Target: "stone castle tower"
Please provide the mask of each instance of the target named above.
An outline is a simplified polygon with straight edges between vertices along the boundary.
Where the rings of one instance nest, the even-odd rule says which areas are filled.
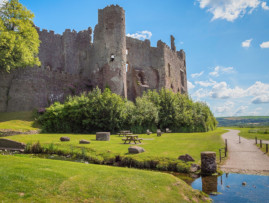
[[[121,7],[112,5],[98,11],[98,23],[95,27],[94,32],[94,38],[92,43],[92,29],[78,32],[67,29],[62,35],[56,34],[53,31],[41,30],[37,28],[41,42],[39,56],[41,63],[41,67],[27,68],[15,70],[10,73],[0,72],[0,112],[11,111],[27,111],[35,108],[46,107],[56,101],[62,101],[70,94],[74,95],[84,91],[88,91],[97,86],[102,89],[109,87],[115,93],[132,100],[142,95],[143,91],[151,89],[171,88],[174,92],[187,93],[186,64],[185,53],[183,50],[177,51],[174,42],[175,38],[171,35],[171,48],[161,41],[158,41],[157,47],[151,47],[149,40],[142,41],[134,38],[126,37],[125,24],[125,11]]]

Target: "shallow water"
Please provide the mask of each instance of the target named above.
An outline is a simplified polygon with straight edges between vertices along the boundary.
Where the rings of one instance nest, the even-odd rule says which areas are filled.
[[[191,185],[194,189],[200,190],[210,195],[214,202],[227,202],[231,203],[234,202],[239,203],[244,202],[242,203],[250,202],[265,203],[269,203],[269,176],[250,175],[240,174],[228,174],[228,173],[221,176],[215,176],[201,177],[195,180]],[[247,182],[245,186],[242,185],[243,182]]]

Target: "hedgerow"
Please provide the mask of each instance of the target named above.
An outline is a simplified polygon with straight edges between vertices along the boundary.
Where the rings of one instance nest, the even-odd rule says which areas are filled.
[[[102,92],[99,88],[95,88],[94,90],[88,93],[84,93],[79,96],[69,96],[64,103],[56,102],[46,109],[42,114],[38,116],[38,121],[42,126],[43,132],[66,133],[94,133],[98,131],[109,131],[113,133],[123,129],[129,129],[134,133],[145,133],[147,129],[155,133],[158,128],[164,130],[166,127],[174,131],[172,132],[204,132],[216,129],[217,122],[210,109],[206,103],[198,102],[193,102],[188,96],[173,92],[167,89],[161,89],[159,92],[150,90],[144,93],[142,97],[138,97],[135,102],[129,101],[112,92],[107,88]]]

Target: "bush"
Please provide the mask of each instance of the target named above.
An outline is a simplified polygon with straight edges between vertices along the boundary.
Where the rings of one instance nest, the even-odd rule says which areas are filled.
[[[175,132],[204,132],[216,129],[217,122],[209,108],[205,103],[199,102],[193,102],[188,96],[177,93],[173,93],[171,90],[163,89],[159,91],[148,91],[144,93],[142,97],[137,97],[135,103],[125,100],[120,96],[111,92],[109,89],[105,89],[103,93],[98,87],[91,92],[84,93],[79,96],[70,96],[63,104],[56,102],[39,115],[38,120],[42,126],[43,132],[74,133],[94,133],[98,131],[108,131],[114,133],[120,130],[128,129],[135,133],[145,133],[147,129],[153,132],[158,128],[164,129],[168,128]]]

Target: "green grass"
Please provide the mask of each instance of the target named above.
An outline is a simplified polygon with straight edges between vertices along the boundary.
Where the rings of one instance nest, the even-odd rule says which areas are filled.
[[[269,156],[269,152],[266,153],[266,144],[262,144],[262,148],[260,148],[260,144],[257,144],[257,148],[258,147],[265,153]]]
[[[256,136],[258,140],[262,139],[263,140],[269,140],[269,134],[259,133],[258,130],[262,128],[231,128],[234,129],[238,130],[240,131],[239,135],[248,139],[255,139]],[[249,130],[254,131],[252,130],[257,130],[257,132],[249,132]]]
[[[70,162],[24,157],[26,155],[8,156],[0,155],[0,196],[1,202],[179,202],[196,201],[203,202],[202,198],[206,197],[202,193],[195,190],[179,179],[171,175],[158,172],[145,171],[133,169],[94,165]]]
[[[157,137],[156,134],[148,135],[143,134],[138,137],[152,140],[144,140],[138,145],[142,147],[147,151],[144,153],[131,156],[137,159],[153,159],[164,158],[177,159],[179,155],[182,155],[188,153],[198,162],[200,162],[200,153],[203,151],[213,151],[218,152],[218,149],[224,146],[223,141],[220,135],[224,133],[226,130],[219,129],[217,130],[205,133],[170,133],[164,134],[160,137]],[[93,154],[100,157],[115,155],[127,155],[129,144],[123,144],[122,137],[115,135],[111,135],[111,141],[96,141],[96,135],[61,134],[37,134],[35,135],[18,135],[9,137],[9,139],[25,143],[35,143],[39,141],[41,145],[49,147],[51,143],[59,150],[72,151],[81,151],[81,147],[85,147],[87,153]],[[68,136],[72,140],[69,142],[60,142],[60,136]],[[78,141],[84,139],[91,141],[91,144],[87,145],[80,145]]]
[[[33,113],[31,112],[10,112],[6,113],[0,113],[0,129],[6,129],[16,131],[24,132],[32,130],[38,130],[38,128],[39,127],[35,126],[33,119]]]

